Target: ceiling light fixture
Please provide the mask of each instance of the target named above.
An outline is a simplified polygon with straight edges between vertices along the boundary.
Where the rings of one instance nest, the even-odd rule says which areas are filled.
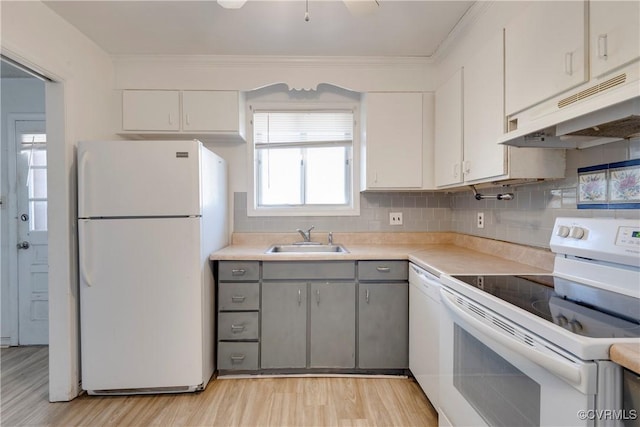
[[[246,2],[248,0],[217,0],[217,3],[222,7],[226,9],[238,9],[242,7]]]

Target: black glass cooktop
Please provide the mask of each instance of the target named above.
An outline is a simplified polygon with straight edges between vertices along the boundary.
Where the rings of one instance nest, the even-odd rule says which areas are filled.
[[[522,309],[538,317],[554,323],[577,334],[590,337],[640,337],[640,301],[631,297],[592,287],[550,275],[493,275],[477,276],[455,275],[454,278]]]

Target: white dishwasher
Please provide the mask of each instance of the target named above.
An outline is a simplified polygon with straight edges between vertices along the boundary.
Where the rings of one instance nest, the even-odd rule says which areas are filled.
[[[409,270],[409,368],[435,409],[439,408],[439,323],[441,306],[440,297],[440,290],[441,284],[438,277],[410,262]]]

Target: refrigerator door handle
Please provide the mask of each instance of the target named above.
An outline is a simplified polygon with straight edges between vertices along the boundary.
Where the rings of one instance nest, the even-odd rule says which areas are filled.
[[[89,251],[83,250],[80,255],[80,264],[79,268],[80,270],[81,280],[89,287],[93,286],[92,285],[85,263],[85,260]],[[80,220],[79,223],[79,228],[81,228],[79,235],[81,239],[78,245],[82,248],[86,248],[86,244],[87,238],[86,234],[88,229],[84,225],[84,221]]]
[[[85,151],[83,151],[79,162],[78,191],[78,204],[79,208],[85,211],[87,210],[86,206],[85,193],[86,193],[85,188],[87,187],[86,182],[86,166],[88,159],[88,153]],[[83,216],[86,214],[82,211],[79,216]]]

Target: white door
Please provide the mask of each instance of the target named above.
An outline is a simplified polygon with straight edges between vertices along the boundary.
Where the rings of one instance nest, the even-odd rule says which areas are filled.
[[[45,126],[45,120],[14,120],[14,125],[16,166],[15,171],[15,213],[17,233],[17,239],[15,249],[18,257],[14,257],[18,266],[11,278],[17,282],[18,296],[18,345],[27,345],[48,344],[48,243],[47,220],[47,152]]]

